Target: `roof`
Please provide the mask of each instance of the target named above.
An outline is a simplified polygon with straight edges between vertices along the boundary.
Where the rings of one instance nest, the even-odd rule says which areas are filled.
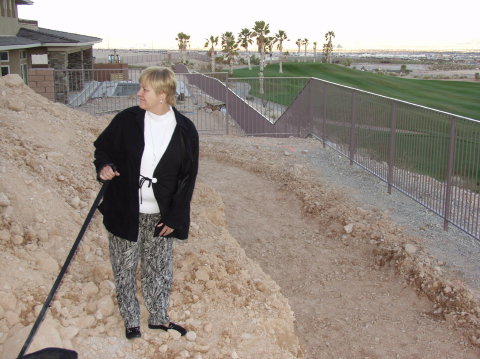
[[[34,30],[25,28],[21,28],[17,34],[17,36],[34,40],[43,44],[68,43],[68,44],[91,43],[95,43],[103,41],[101,38],[65,32],[43,28],[38,28],[38,30]]]
[[[38,28],[38,30],[34,30],[25,28],[22,28],[18,31],[17,36],[0,36],[0,50],[5,49],[10,49],[34,47],[45,46],[76,46],[91,45],[102,41],[102,39],[95,37],[78,34],[59,31],[42,28]]]

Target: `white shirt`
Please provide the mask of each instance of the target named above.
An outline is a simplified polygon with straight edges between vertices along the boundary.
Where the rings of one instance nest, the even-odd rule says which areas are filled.
[[[144,119],[144,139],[145,145],[141,162],[140,174],[145,177],[151,178],[153,183],[157,180],[152,176],[157,165],[164,154],[172,137],[176,125],[176,121],[174,113],[170,105],[169,111],[162,115],[157,115],[151,112],[146,111]],[[159,208],[154,195],[152,186],[149,186],[149,181],[145,181],[139,191],[140,201],[140,213],[159,213]]]

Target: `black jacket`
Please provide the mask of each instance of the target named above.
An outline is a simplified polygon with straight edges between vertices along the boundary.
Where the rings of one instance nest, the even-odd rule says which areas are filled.
[[[111,122],[94,143],[95,149],[95,158],[94,163],[97,173],[106,165],[115,165],[120,175],[115,177],[109,185],[99,209],[103,215],[103,222],[107,230],[117,236],[132,241],[136,241],[138,236],[139,218],[139,182],[141,161],[144,148],[144,121],[145,111],[136,106],[126,109],[116,115]],[[172,107],[174,112],[177,123],[174,133],[165,153],[153,172],[158,183],[152,183],[153,191],[161,212],[162,222],[174,230],[171,236],[180,239],[188,238],[190,222],[190,205],[198,169],[199,145],[198,133],[192,121],[178,112],[176,108]]]

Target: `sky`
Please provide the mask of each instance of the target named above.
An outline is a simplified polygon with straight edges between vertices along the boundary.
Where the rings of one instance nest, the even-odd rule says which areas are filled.
[[[286,50],[297,51],[296,40],[307,38],[312,48],[314,40],[318,43],[317,48],[321,49],[328,31],[334,31],[333,46],[351,50],[367,49],[458,50],[480,50],[480,30],[479,26],[480,0],[456,0],[445,5],[440,0],[406,0],[391,2],[383,0],[341,1],[296,0],[285,2],[277,0],[241,0],[234,3],[230,0],[182,0],[178,1],[148,0],[127,1],[123,0],[34,0],[34,5],[18,5],[19,18],[37,20],[40,27],[98,37],[104,40],[94,48],[147,48],[178,49],[176,38],[179,31],[190,35],[190,49],[203,49],[207,38],[229,31],[236,35],[244,28],[252,29],[257,21],[264,21],[268,24],[272,35],[283,29],[290,40],[283,44]],[[251,50],[256,50],[252,44]]]

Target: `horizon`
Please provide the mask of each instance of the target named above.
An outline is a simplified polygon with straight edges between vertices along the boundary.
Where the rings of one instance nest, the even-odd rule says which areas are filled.
[[[201,3],[187,0],[172,11],[154,0],[145,0],[136,6],[127,1],[117,0],[84,0],[73,11],[70,1],[35,0],[32,5],[18,5],[19,17],[38,21],[39,27],[97,37],[102,39],[101,47],[109,48],[164,49],[178,49],[176,38],[180,31],[189,35],[191,49],[199,50],[204,49],[205,40],[211,36],[218,36],[227,31],[233,32],[236,38],[243,27],[252,29],[256,21],[264,21],[269,25],[271,37],[281,29],[286,32],[290,40],[283,43],[290,52],[297,52],[296,39],[308,39],[310,50],[315,40],[321,53],[325,32],[334,31],[333,45],[335,50],[339,44],[344,51],[377,50],[430,50],[443,51],[448,50],[467,51],[480,49],[480,35],[472,31],[478,13],[469,0],[457,0],[454,7],[446,9],[433,0],[418,1],[414,0],[404,0],[397,9],[386,9],[381,0],[366,0],[362,3],[334,4],[325,4],[317,11],[303,11],[312,7],[309,1],[298,0],[293,8],[287,8],[269,0],[263,1],[245,0],[233,10],[224,10],[225,4],[219,0],[206,0]],[[114,11],[116,16],[104,16]],[[401,17],[394,11],[403,11]],[[254,40],[251,49],[257,48]]]

